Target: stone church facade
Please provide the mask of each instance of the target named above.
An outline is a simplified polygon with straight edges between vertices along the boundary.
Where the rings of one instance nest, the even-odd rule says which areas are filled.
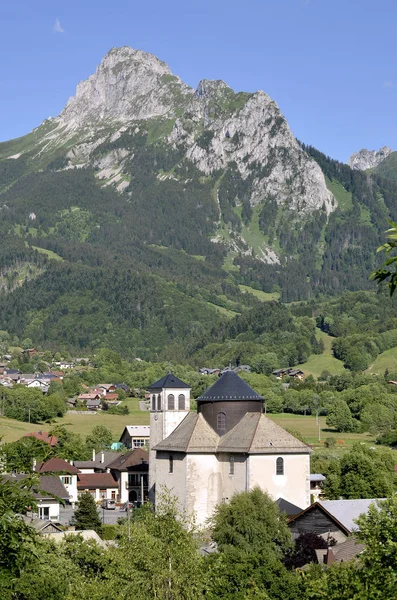
[[[303,509],[310,505],[310,448],[294,437],[263,414],[263,397],[258,394],[233,371],[227,371],[197,400],[197,413],[190,412],[190,387],[170,373],[147,389],[151,393],[149,486],[152,498],[163,488],[167,488],[178,500],[180,507],[196,517],[198,525],[204,525],[213,512],[216,505],[229,500],[235,492],[249,491],[257,486],[270,494],[275,500],[282,498]]]

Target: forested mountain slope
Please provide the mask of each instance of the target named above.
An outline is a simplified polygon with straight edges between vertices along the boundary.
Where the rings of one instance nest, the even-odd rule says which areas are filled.
[[[0,144],[0,309],[0,328],[30,336],[41,344],[61,343],[76,348],[95,348],[105,342],[118,350],[157,355],[181,336],[192,351],[216,327],[234,315],[261,305],[253,295],[241,293],[241,283],[266,292],[280,292],[282,301],[308,300],[318,294],[338,294],[346,290],[370,289],[369,275],[375,266],[376,250],[389,218],[397,218],[397,183],[379,174],[353,170],[296,141],[276,103],[263,92],[235,92],[222,81],[201,81],[195,91],[170,72],[168,66],[152,55],[129,48],[115,48],[106,55],[94,74],[80,85],[59,116],[46,121],[27,136]],[[99,331],[95,310],[99,310],[101,327],[107,329]]]

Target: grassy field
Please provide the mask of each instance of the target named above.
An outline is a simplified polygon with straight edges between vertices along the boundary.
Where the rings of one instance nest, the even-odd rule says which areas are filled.
[[[325,416],[320,416],[320,442],[319,439],[319,431],[316,416],[308,416],[289,414],[268,414],[268,417],[282,427],[300,432],[305,439],[315,447],[323,447],[323,443],[326,438],[334,438],[336,441],[336,447],[342,449],[350,446],[357,441],[373,443],[374,439],[370,434],[347,433],[341,433],[330,430],[327,428]]]
[[[379,355],[374,362],[368,369],[367,372],[376,374],[383,375],[387,368],[390,372],[397,372],[397,347],[394,347],[380,354]]]
[[[236,312],[221,306],[215,304],[211,302],[207,302],[208,305],[214,308],[219,312],[225,316],[229,318],[231,318],[235,317],[238,313]]]
[[[280,295],[278,292],[271,293],[267,293],[260,290],[258,290],[246,285],[239,285],[240,290],[244,293],[250,293],[257,297],[257,298],[263,302],[266,302],[279,299]]]
[[[345,370],[342,362],[334,357],[332,353],[332,342],[334,338],[317,329],[316,334],[317,339],[321,339],[324,344],[324,352],[320,355],[311,355],[306,363],[296,366],[296,368],[300,368],[306,375],[312,375],[317,379],[325,369],[327,371],[331,374],[337,374]]]
[[[59,255],[52,251],[44,248],[33,246],[32,247],[32,248],[40,253],[45,254],[51,259],[59,261],[63,261],[63,258]]]
[[[61,419],[57,419],[55,424],[30,424],[3,417],[0,417],[0,434],[3,442],[8,442],[17,440],[26,433],[33,431],[37,431],[41,429],[47,431],[56,424],[62,424],[75,433],[81,434],[84,438],[97,425],[103,425],[110,429],[114,436],[114,441],[118,441],[123,430],[126,425],[149,425],[149,411],[139,411],[139,401],[136,399],[127,399],[124,403],[128,405],[130,411],[130,415],[113,415],[103,412],[88,414],[67,414]]]

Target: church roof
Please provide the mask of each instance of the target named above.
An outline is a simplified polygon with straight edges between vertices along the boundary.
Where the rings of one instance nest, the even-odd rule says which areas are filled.
[[[176,429],[165,439],[158,444],[153,449],[155,450],[183,452],[199,452],[212,453],[216,452],[219,437],[209,424],[205,420],[201,413],[197,413],[189,412]]]
[[[273,454],[277,453],[284,454],[289,453],[291,454],[311,452],[310,448],[267,417],[261,413],[246,413],[236,426],[223,436],[220,440],[217,449],[218,452],[237,452],[253,454]]]
[[[223,401],[234,400],[238,401],[243,400],[256,400],[260,401],[264,398],[254,390],[242,379],[233,371],[229,370],[224,373],[212,386],[197,399],[199,401]]]
[[[165,439],[155,446],[153,450],[170,451],[190,453],[200,452],[207,453],[227,452],[257,454],[294,454],[311,452],[310,448],[264,415],[260,413],[246,413],[239,423],[223,437],[219,437],[202,415],[190,412],[183,420],[175,430]]]
[[[190,389],[190,386],[182,381],[174,375],[172,373],[168,373],[163,377],[159,380],[152,384],[147,388],[148,390],[157,389],[169,388],[180,389]]]

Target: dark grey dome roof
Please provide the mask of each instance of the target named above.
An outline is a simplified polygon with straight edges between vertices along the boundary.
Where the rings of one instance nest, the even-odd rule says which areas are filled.
[[[229,400],[233,401],[254,400],[263,401],[263,397],[254,390],[233,371],[227,371],[205,392],[197,400],[198,402],[203,401],[225,401]]]
[[[190,389],[190,386],[181,380],[171,373],[169,373],[156,382],[150,385],[147,389],[150,390],[167,388],[182,389]]]

